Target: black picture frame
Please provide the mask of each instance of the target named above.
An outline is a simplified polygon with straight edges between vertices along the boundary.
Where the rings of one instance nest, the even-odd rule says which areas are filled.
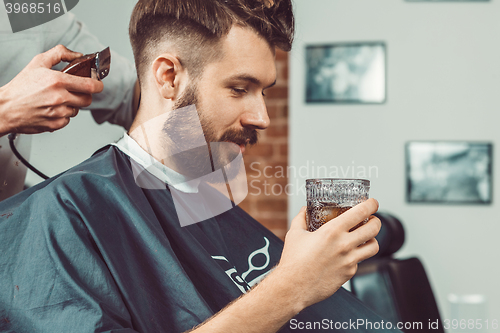
[[[387,48],[384,42],[375,41],[369,42],[336,43],[323,45],[306,45],[306,103],[331,103],[354,104],[382,104],[386,102],[387,88]]]
[[[405,0],[408,2],[490,2],[490,0]]]
[[[406,181],[407,187],[406,196],[407,202],[412,203],[470,204],[491,204],[493,193],[492,186],[493,144],[489,142],[445,141],[413,141],[405,144],[406,166]]]

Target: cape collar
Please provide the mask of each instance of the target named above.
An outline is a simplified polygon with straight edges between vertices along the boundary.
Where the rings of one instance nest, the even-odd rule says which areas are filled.
[[[198,193],[198,186],[200,181],[196,179],[187,181],[186,177],[167,167],[148,153],[133,139],[125,133],[123,137],[117,142],[112,144],[156,177],[177,190],[186,193]]]

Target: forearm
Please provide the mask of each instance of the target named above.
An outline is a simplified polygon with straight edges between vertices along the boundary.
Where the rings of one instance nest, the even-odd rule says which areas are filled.
[[[4,86],[0,88],[0,137],[1,137],[10,133],[11,129],[9,125],[9,121],[7,115],[8,110],[6,92]]]
[[[241,297],[222,310],[203,324],[190,332],[195,333],[241,332],[242,333],[271,333],[276,332],[294,316],[304,308],[304,302],[300,299],[301,293],[288,281],[292,281],[278,267],[258,285],[245,295]]]

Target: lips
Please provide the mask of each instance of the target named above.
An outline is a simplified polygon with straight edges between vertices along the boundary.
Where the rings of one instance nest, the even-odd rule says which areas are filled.
[[[246,145],[250,143],[251,140],[249,139],[250,138],[246,139],[244,143],[239,144],[241,152],[241,153],[245,153],[244,152],[246,148]]]
[[[240,141],[237,142],[233,141],[224,141],[237,145],[240,149],[241,153],[245,153],[244,152],[246,149],[246,145],[250,143],[250,139],[246,139],[244,142]]]
[[[234,144],[239,147],[241,152],[245,151],[245,149],[248,144],[253,145],[257,143],[258,139],[258,133],[256,129],[246,127],[241,130],[229,129],[222,135],[218,141],[225,142],[229,142]]]

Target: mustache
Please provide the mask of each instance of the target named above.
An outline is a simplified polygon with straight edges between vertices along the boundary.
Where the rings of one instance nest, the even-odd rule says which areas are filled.
[[[258,142],[259,133],[257,130],[249,128],[245,128],[241,130],[228,129],[222,136],[219,141],[222,142],[232,142],[241,145],[247,144],[251,146]]]

